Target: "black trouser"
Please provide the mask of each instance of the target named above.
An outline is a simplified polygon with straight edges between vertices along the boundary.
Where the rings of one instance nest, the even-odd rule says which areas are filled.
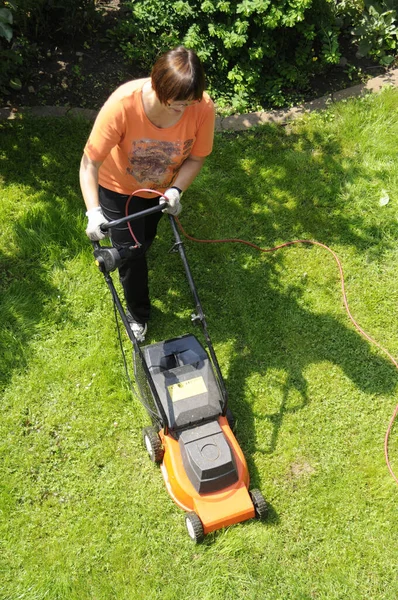
[[[130,223],[135,236],[142,246],[131,251],[131,256],[119,269],[120,280],[123,288],[128,309],[135,320],[140,323],[146,323],[150,316],[150,304],[148,280],[148,272],[146,254],[156,235],[158,223],[162,215],[162,211],[137,220]],[[126,204],[129,196],[115,192],[99,186],[99,198],[101,207],[105,216],[109,220],[116,220],[125,216]],[[118,248],[136,245],[126,223],[110,230],[111,241],[114,247]],[[159,197],[149,199],[135,196],[130,199],[128,214],[136,213],[159,204]]]

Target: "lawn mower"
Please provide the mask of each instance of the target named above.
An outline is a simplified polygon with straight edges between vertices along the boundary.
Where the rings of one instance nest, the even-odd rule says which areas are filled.
[[[159,464],[168,493],[176,504],[186,512],[185,521],[189,536],[195,542],[201,541],[207,533],[252,518],[266,519],[268,506],[258,489],[249,490],[249,475],[246,460],[233,432],[234,420],[228,405],[228,396],[218,361],[207,328],[206,321],[174,217],[168,214],[175,240],[171,251],[179,252],[197,311],[191,317],[192,321],[201,325],[207,348],[207,352],[194,334],[188,334],[147,345],[140,345],[130,327],[110,274],[127,259],[131,248],[118,249],[93,242],[95,262],[103,274],[122,322],[133,347],[134,375],[140,398],[153,423],[143,429],[143,441],[151,461]],[[167,204],[161,201],[159,205],[102,225],[102,231],[162,210]]]

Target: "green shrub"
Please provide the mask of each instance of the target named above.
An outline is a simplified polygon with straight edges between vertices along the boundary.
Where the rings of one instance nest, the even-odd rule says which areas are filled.
[[[211,90],[219,105],[230,106],[235,111],[267,105],[282,106],[289,100],[296,100],[298,92],[306,88],[311,75],[339,61],[338,30],[335,25],[334,0],[179,0],[172,2],[165,0],[137,0],[127,4],[126,14],[113,33],[125,55],[148,69],[160,53],[180,43],[196,50],[204,63]]]
[[[0,38],[4,39],[8,42],[10,42],[13,36],[13,31],[12,27],[13,23],[13,15],[12,10],[16,8],[15,4],[6,2],[3,1],[0,10]]]
[[[354,21],[352,31],[355,41],[358,45],[358,51],[360,55],[373,57],[382,64],[386,66],[390,65],[394,60],[397,50],[398,37],[397,6],[396,0],[383,0],[380,2],[374,2],[371,0],[364,0],[363,6],[357,17]]]
[[[381,0],[377,3],[367,0],[135,0],[125,4],[125,12],[116,29],[111,33],[126,56],[148,70],[160,53],[180,43],[196,50],[204,63],[212,95],[216,98],[219,106],[227,106],[234,112],[265,106],[281,106],[298,100],[308,86],[312,75],[323,73],[341,60],[340,42],[343,35],[350,35],[361,55],[368,55],[386,65],[392,62],[396,53],[397,36],[396,13],[392,6],[397,0]]]

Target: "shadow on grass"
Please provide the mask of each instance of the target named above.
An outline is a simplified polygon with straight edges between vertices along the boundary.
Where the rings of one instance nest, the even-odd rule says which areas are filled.
[[[0,283],[1,295],[0,326],[3,333],[1,344],[0,388],[4,389],[14,370],[25,367],[30,356],[29,344],[44,316],[48,314],[53,326],[68,319],[68,310],[61,293],[50,281],[53,268],[63,268],[64,259],[72,258],[87,247],[87,239],[82,228],[83,205],[78,186],[78,169],[82,150],[91,125],[80,120],[64,119],[25,119],[1,124],[2,148],[0,156],[0,184],[4,201],[3,206],[8,214],[15,214],[14,218],[8,218],[2,229],[2,249],[0,253]],[[18,203],[19,195],[23,195],[23,213]],[[10,198],[15,199],[12,207],[6,205]]]
[[[390,394],[396,389],[396,371],[389,361],[374,353],[369,343],[358,334],[347,321],[347,326],[328,314],[317,314],[300,306],[296,297],[268,288],[272,267],[263,263],[260,271],[247,272],[236,265],[225,269],[225,279],[221,280],[219,271],[217,286],[221,293],[217,303],[208,291],[203,276],[194,272],[214,346],[228,345],[227,368],[222,369],[230,399],[230,407],[238,423],[237,435],[247,460],[253,486],[260,486],[267,474],[259,474],[252,456],[256,453],[272,455],[277,448],[279,434],[286,416],[299,412],[311,401],[305,372],[312,366],[326,362],[331,364],[330,378],[334,377],[332,364],[338,366],[357,388],[368,395]],[[191,327],[188,319],[177,318],[171,306],[166,310],[160,328],[157,322],[160,315],[155,310],[152,335],[162,339],[186,333],[188,328],[201,338],[201,328]],[[233,279],[237,291],[241,277],[245,279],[245,291],[237,304],[229,284]],[[267,389],[261,387],[261,380],[270,373],[275,379],[272,386],[280,391],[271,397]],[[173,289],[180,289],[179,299],[189,307],[190,299],[182,288],[185,284],[183,272],[180,283],[173,279]],[[345,397],[345,389],[337,390],[337,397],[329,399],[334,404]],[[266,430],[266,435],[259,437],[257,423],[262,423],[261,430]],[[200,254],[200,249],[189,246],[186,252]],[[213,252],[218,255],[218,250],[213,246]],[[254,375],[254,384],[249,383]]]

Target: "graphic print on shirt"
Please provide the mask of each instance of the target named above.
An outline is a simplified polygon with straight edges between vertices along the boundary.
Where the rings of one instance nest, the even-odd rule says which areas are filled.
[[[133,176],[142,187],[149,188],[165,188],[170,187],[177,173],[185,160],[189,155],[194,142],[193,139],[183,141],[179,140],[171,142],[148,139],[133,140],[132,148],[128,155],[128,159],[130,164],[127,168],[127,173]]]

